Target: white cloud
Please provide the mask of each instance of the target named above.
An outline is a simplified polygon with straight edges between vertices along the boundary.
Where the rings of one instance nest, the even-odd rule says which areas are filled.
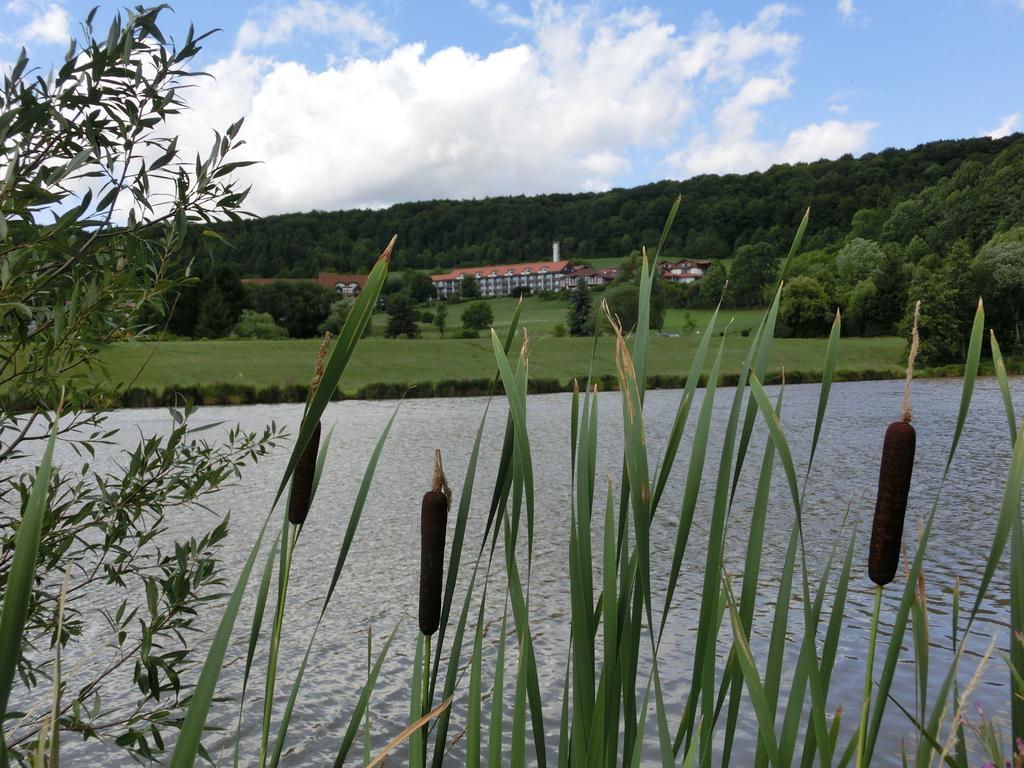
[[[493,3],[488,0],[469,0],[471,5],[478,9],[487,13],[488,17],[497,23],[517,27],[528,28],[533,26],[533,20],[529,17],[516,13],[509,5],[503,2],[497,2]]]
[[[1015,112],[1005,116],[997,127],[987,132],[985,134],[994,139],[1002,138],[1022,129],[1022,117],[1024,117],[1021,112]],[[1022,0],[1022,6],[1024,6],[1024,0]]]
[[[856,12],[854,5],[854,0],[837,0],[837,9],[843,18],[844,21],[849,20],[853,17]]]
[[[18,42],[22,44],[33,42],[66,44],[70,38],[69,18],[66,11],[57,4],[50,4],[18,31]],[[21,5],[11,3],[15,8],[7,7],[14,12],[23,12]]]
[[[844,115],[848,113],[849,109],[848,105],[841,103],[835,103],[828,106],[828,111],[840,115]]]
[[[601,15],[593,5],[568,8],[555,2],[538,0],[532,4],[528,41],[482,56],[457,47],[430,52],[423,43],[403,45],[373,57],[351,55],[315,68],[258,51],[314,24],[323,29],[335,15],[318,16],[324,4],[306,0],[240,32],[235,52],[207,68],[218,79],[190,93],[192,110],[175,119],[182,145],[205,150],[210,142],[209,126],[224,126],[245,115],[243,155],[263,162],[240,173],[254,186],[247,207],[257,213],[383,205],[406,200],[603,189],[625,182],[641,155],[648,164],[664,157],[675,175],[762,168],[771,164],[863,150],[873,124],[828,121],[795,128],[781,145],[764,142],[758,134],[763,108],[790,95],[799,37],[779,27],[793,10],[781,4],[767,5],[751,22],[726,28],[708,13],[686,34],[648,10]],[[702,103],[714,129],[691,139]],[[492,15],[500,4],[483,0],[469,1]],[[359,38],[387,44],[384,28]]]
[[[295,5],[279,7],[259,21],[251,19],[244,22],[238,32],[236,39],[236,49],[243,50],[277,45],[289,42],[297,31],[336,38],[348,53],[354,54],[358,51],[360,43],[367,42],[382,48],[394,45],[398,39],[375,17],[372,11],[362,5],[342,6],[328,0],[299,0]]]

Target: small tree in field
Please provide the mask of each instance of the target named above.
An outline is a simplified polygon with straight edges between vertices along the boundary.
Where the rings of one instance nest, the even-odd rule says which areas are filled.
[[[464,328],[480,331],[484,330],[492,326],[494,321],[493,315],[493,311],[490,305],[482,301],[471,303],[466,307],[462,316],[462,323]]]
[[[443,340],[446,327],[446,323],[448,311],[447,305],[444,301],[440,301],[437,305],[434,318],[434,324],[437,328],[440,336]]]
[[[570,296],[569,301],[568,324],[569,335],[578,336],[588,335],[592,329],[590,318],[592,303],[590,292],[585,280],[579,279]]]
[[[459,290],[460,296],[464,299],[469,299],[480,298],[481,294],[478,282],[475,278],[469,275],[463,275],[460,281],[460,286]]]

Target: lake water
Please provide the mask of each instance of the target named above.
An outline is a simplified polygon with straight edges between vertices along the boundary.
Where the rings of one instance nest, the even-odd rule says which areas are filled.
[[[410,670],[416,639],[419,498],[428,485],[434,448],[441,448],[457,505],[474,436],[487,403],[485,398],[411,400],[403,403],[383,453],[351,555],[318,638],[290,730],[285,765],[321,765],[332,761],[365,676],[367,630],[372,624],[376,648],[400,619],[404,619],[373,696],[373,747],[380,748],[407,723]],[[854,571],[830,697],[830,712],[842,703],[844,732],[852,732],[862,694],[864,661],[873,595],[865,564],[881,443],[886,425],[900,414],[901,381],[835,384],[808,489],[804,529],[812,572],[819,573],[837,537],[846,514],[860,523]],[[959,450],[942,498],[926,561],[933,691],[940,683],[950,657],[950,592],[959,577],[966,606],[970,605],[992,539],[1011,455],[1006,420],[995,380],[979,380]],[[527,407],[537,489],[531,613],[551,756],[556,745],[569,617],[567,556],[570,500],[569,395],[530,396]],[[292,576],[278,693],[283,702],[319,611],[361,477],[374,444],[397,403],[350,401],[330,404],[323,422],[336,431],[320,489],[300,540]],[[700,502],[659,662],[673,730],[688,687],[697,617],[695,601],[686,596],[700,592],[713,486],[722,433],[734,391],[719,391]],[[922,380],[914,383],[914,416],[918,448],[904,541],[914,544],[918,525],[930,509],[950,445],[962,385],[959,380]],[[213,499],[216,512],[232,512],[232,530],[224,554],[224,567],[232,584],[266,514],[288,455],[283,447]],[[763,663],[779,575],[790,531],[792,509],[781,471],[776,471],[752,641],[755,656]],[[481,451],[456,611],[482,534],[499,454],[506,410],[503,399],[492,401]],[[664,595],[689,452],[689,433],[684,440],[651,535],[655,602]],[[758,422],[727,532],[727,570],[740,575],[765,432]],[[1004,649],[1009,639],[1008,581],[1003,569],[994,581],[962,665],[961,682],[969,680],[993,634]],[[816,384],[786,388],[783,424],[800,472],[806,464],[819,392]],[[618,488],[622,446],[619,394],[600,394],[599,488],[610,474]],[[255,430],[272,419],[295,432],[302,405],[201,408],[195,422],[222,421]],[[650,391],[644,411],[652,466],[662,453],[681,392]],[[995,656],[983,673],[973,699],[1006,722],[1009,698],[1007,667]],[[117,411],[109,419],[126,444],[171,426],[166,410]],[[913,745],[913,725],[890,704],[875,764],[896,766],[900,738]],[[221,691],[235,695],[240,688],[250,613],[242,613],[221,679]],[[117,754],[66,739],[62,749],[72,764],[118,764]],[[907,647],[892,695],[911,710],[915,696],[912,651]],[[879,665],[903,583],[902,574],[883,596]],[[485,642],[485,693],[493,667],[501,604],[495,601]],[[213,526],[213,516],[199,511],[173,524],[180,536],[200,534]],[[258,734],[261,684],[249,693],[245,731],[253,738]],[[793,600],[788,665],[791,670],[799,645],[800,602]],[[754,747],[755,729],[741,727],[734,753],[739,766]],[[238,706],[220,703],[209,722],[233,730]],[[463,731],[466,677],[454,704],[450,738]],[[218,762],[230,763],[230,739],[211,736],[207,743]],[[1013,380],[1016,402],[1024,400],[1024,379]],[[461,744],[454,745],[451,764],[462,762]],[[390,764],[405,764],[405,748],[396,752]],[[115,461],[115,451],[106,451],[96,463]],[[655,757],[656,739],[650,730],[650,758]],[[499,573],[491,595],[503,593]],[[212,627],[220,615],[208,614],[205,621]],[[91,639],[103,641],[99,623]],[[245,606],[250,610],[256,575]]]

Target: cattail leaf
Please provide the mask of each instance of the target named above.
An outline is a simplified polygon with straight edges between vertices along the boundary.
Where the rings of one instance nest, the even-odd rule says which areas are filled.
[[[1016,442],[1016,418],[1010,390],[1006,368],[994,331],[990,331],[990,343],[995,372],[1008,422],[1011,446]]]
[[[488,768],[501,768],[503,755],[503,721],[505,689],[504,680],[507,631],[507,599],[506,606],[502,617],[495,668],[488,737]]]
[[[481,726],[482,722],[481,681],[482,673],[484,610],[487,592],[486,583],[480,602],[474,634],[473,653],[470,660],[470,678],[467,703],[466,749],[466,765],[472,768],[478,768],[481,764]],[[437,758],[438,746],[435,742],[435,762]]]
[[[417,642],[412,671],[412,679],[410,691],[409,724],[416,723],[425,713],[423,709],[422,689],[424,684],[423,675],[423,661],[427,636],[417,632]],[[424,732],[419,728],[413,728],[408,737],[408,754],[407,765],[411,768],[423,768],[425,761],[425,753]]]
[[[721,341],[708,379],[691,445],[688,472],[686,477],[669,578],[666,587],[666,593],[659,633],[659,640],[664,632],[689,538],[704,471],[706,452],[710,434],[712,414],[720,373],[725,341],[724,337]]]
[[[819,393],[819,397],[811,446],[805,478],[805,486],[811,470],[816,452],[833,379],[838,350],[841,328],[841,316],[838,309],[832,326],[826,349],[825,359]]]
[[[360,723],[364,713],[368,710],[370,698],[375,687],[377,679],[384,662],[388,655],[398,629],[401,624],[401,619],[394,628],[378,654],[361,692],[351,716],[337,756],[334,763],[335,768],[340,768],[344,763],[357,735]]]
[[[751,512],[738,613],[742,629],[746,635],[750,636],[761,564],[761,557],[775,454],[773,444],[769,439],[766,443],[755,494],[754,506]],[[733,646],[727,663],[723,683],[731,678],[723,755],[723,765],[727,763],[730,755],[739,713],[741,688],[743,680],[741,669],[733,663],[737,649]],[[784,387],[780,387],[775,409],[777,414],[781,414]],[[775,711],[774,705],[771,710],[774,721]]]
[[[758,724],[758,735],[762,742],[772,765],[781,765],[778,746],[774,731],[774,714],[768,705],[768,700],[744,630],[742,626],[737,608],[728,583],[728,578],[723,576],[723,581],[737,652],[739,664]]]
[[[6,713],[15,673],[22,650],[23,632],[33,589],[44,516],[46,512],[54,450],[58,433],[59,415],[54,415],[49,436],[15,535],[14,551],[6,577],[2,614],[0,614],[0,723]],[[0,728],[0,762],[5,764],[9,761],[2,728]]]
[[[233,763],[237,768],[238,764],[242,737],[242,723],[246,693],[250,677],[254,655],[262,625],[268,596],[273,564],[281,541],[281,536],[280,532],[274,540],[269,551],[260,581],[256,599],[247,648],[246,661],[243,677],[243,683],[239,703],[239,712],[236,730]]]
[[[341,378],[371,316],[386,278],[396,239],[394,236],[373,267],[362,290],[356,300],[324,364],[324,373],[314,395],[307,404],[292,453],[278,489],[272,506],[276,506],[287,487],[302,454],[311,438],[316,425],[338,388]]]
[[[230,640],[233,626],[256,558],[262,545],[267,526],[273,513],[273,508],[263,522],[256,540],[244,565],[226,606],[191,697],[170,762],[171,768],[192,768],[198,755],[208,713],[216,691],[216,686]]]
[[[657,478],[651,504],[651,514],[655,514],[669,476],[672,470],[694,397],[700,378],[720,308],[720,303],[713,311],[703,333],[691,363],[684,388],[666,447]]]
[[[971,401],[976,380],[984,336],[984,324],[985,316],[983,304],[979,299],[970,337],[964,371],[961,398],[957,420],[944,474],[948,474],[956,449],[958,445]]]

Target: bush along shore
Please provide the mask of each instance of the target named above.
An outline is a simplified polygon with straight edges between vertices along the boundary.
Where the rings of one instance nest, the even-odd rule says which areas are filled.
[[[127,408],[172,407],[184,404],[205,406],[292,403],[305,403],[308,393],[308,385],[272,385],[264,387],[232,383],[205,385],[170,385],[161,389],[146,387],[133,387],[124,391],[111,407]],[[409,384],[397,383],[373,383],[362,386],[354,392],[346,392],[339,387],[332,395],[330,400],[385,400],[407,398],[473,397],[504,393],[501,381],[481,379],[426,381]],[[837,370],[832,375],[832,381],[843,382],[898,379],[905,375],[901,369],[892,367],[876,369]],[[823,372],[819,370],[803,371],[779,370],[766,373],[764,384],[821,383]],[[536,378],[527,383],[527,394],[542,394],[574,391],[574,380],[562,381],[552,378]],[[646,389],[680,389],[686,385],[686,376],[656,374],[647,377]],[[915,378],[952,378],[963,376],[964,366],[948,365],[939,367],[923,368],[915,372]],[[602,391],[617,390],[620,383],[615,375],[591,377]],[[722,373],[719,378],[719,386],[736,386],[741,375],[737,373]],[[1006,370],[1013,375],[1024,375],[1024,361],[1006,360]],[[994,375],[992,366],[981,366],[980,375]],[[699,382],[702,387],[707,386],[708,374],[701,374]]]

